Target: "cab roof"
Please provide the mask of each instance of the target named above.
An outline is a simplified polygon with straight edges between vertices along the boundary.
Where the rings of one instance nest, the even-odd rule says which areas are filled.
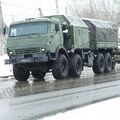
[[[42,17],[38,18],[31,18],[24,20],[12,23],[11,25],[22,24],[23,23],[36,22],[44,21],[45,22],[50,22],[54,21],[59,22],[59,20],[47,18],[45,17]]]

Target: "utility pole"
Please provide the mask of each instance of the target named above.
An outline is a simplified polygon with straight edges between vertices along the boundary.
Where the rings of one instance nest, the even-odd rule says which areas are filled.
[[[67,16],[67,7],[65,7],[65,13]]]
[[[94,18],[93,7],[92,0],[90,0],[90,11],[91,13],[90,14],[92,18]]]
[[[4,26],[3,17],[1,4],[1,0],[0,1],[0,34],[1,34]]]
[[[59,14],[58,2],[58,0],[54,0],[56,1],[56,6],[57,14]]]
[[[10,15],[12,20],[12,24],[14,21],[14,15]]]
[[[43,14],[41,8],[37,9],[39,10],[39,15],[40,17],[44,15]]]

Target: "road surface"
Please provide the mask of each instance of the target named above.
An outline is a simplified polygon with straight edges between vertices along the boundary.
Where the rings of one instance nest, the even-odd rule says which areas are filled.
[[[64,80],[58,80],[56,81],[51,74],[52,73],[48,73],[45,78],[45,82],[41,81],[35,81],[32,77],[31,75],[30,79],[26,82],[17,82],[12,76],[7,78],[0,78],[0,119],[3,120],[35,120],[50,115],[60,112],[62,112],[82,106],[87,105],[92,103],[110,98],[116,97],[120,96],[120,72],[119,74],[120,69],[120,65],[117,65],[116,70],[111,72],[110,74],[97,75],[97,76],[93,74],[91,68],[85,68],[81,76],[81,78],[77,79],[68,78]]]

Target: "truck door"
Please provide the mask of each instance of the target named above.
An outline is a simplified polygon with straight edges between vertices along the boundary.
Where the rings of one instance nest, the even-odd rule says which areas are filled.
[[[57,47],[61,44],[61,41],[62,37],[60,31],[61,31],[60,28],[59,24],[51,23],[50,34],[50,40],[51,46],[50,44],[51,49],[51,52],[55,52]],[[55,30],[55,25],[59,26],[58,27],[58,31]]]

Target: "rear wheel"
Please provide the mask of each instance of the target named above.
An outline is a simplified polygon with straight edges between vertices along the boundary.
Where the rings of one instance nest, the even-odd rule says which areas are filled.
[[[52,73],[55,79],[63,79],[67,77],[68,75],[68,62],[66,56],[64,54],[60,54],[56,61],[53,63],[52,69]]]
[[[111,71],[112,69],[112,58],[110,54],[111,53],[106,53],[105,56],[105,71],[106,73]]]
[[[38,70],[33,70],[32,72],[32,76],[37,79],[42,80],[44,80],[44,78],[46,74],[45,72],[42,72]]]
[[[69,60],[69,75],[73,77],[80,77],[82,70],[82,60],[80,55],[76,54],[77,55],[73,55]]]
[[[97,56],[97,58],[96,56],[93,62],[93,68],[92,66],[93,71],[95,74],[99,74],[104,73],[105,67],[105,61],[104,57],[102,53],[99,53]]]
[[[25,68],[22,68],[16,65],[13,65],[13,73],[16,80],[21,81],[26,81],[29,77],[29,71],[24,69]]]

